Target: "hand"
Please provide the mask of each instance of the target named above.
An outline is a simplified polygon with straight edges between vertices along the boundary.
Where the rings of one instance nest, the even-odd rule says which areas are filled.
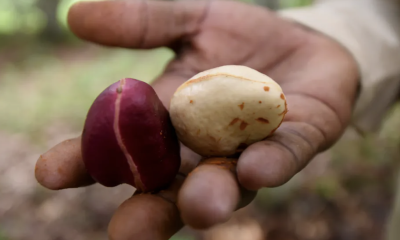
[[[202,229],[228,220],[233,211],[249,203],[259,188],[280,186],[288,181],[308,163],[317,153],[330,147],[343,133],[349,122],[358,87],[358,72],[354,60],[339,44],[324,36],[298,25],[282,19],[266,9],[233,1],[219,1],[167,2],[130,0],[126,1],[82,2],[73,6],[69,13],[69,23],[72,30],[78,37],[102,45],[128,48],[145,49],[167,46],[175,51],[177,57],[169,63],[164,73],[152,84],[166,106],[176,87],[200,71],[227,64],[246,65],[270,76],[282,86],[287,99],[289,111],[284,122],[271,138],[249,146],[240,156],[237,163],[223,159],[207,159],[184,179],[185,175],[196,166],[200,157],[186,148],[182,149],[182,175],[178,176],[170,188],[157,194],[136,194],[122,204],[113,217],[109,226],[109,235],[112,240],[133,239],[167,239],[182,227],[183,223]],[[80,154],[79,138],[58,144],[39,159],[36,168],[36,177],[43,186],[52,189],[60,189],[85,186],[94,183],[84,170]],[[57,169],[63,170],[57,174]]]

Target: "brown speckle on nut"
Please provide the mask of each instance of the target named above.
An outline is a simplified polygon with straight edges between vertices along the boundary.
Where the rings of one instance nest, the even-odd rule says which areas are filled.
[[[242,121],[240,125],[240,130],[243,130],[241,131],[245,130],[245,129],[248,125],[248,123],[244,121]]]
[[[265,123],[269,123],[269,121],[267,119],[263,118],[258,118],[256,119],[258,122]]]

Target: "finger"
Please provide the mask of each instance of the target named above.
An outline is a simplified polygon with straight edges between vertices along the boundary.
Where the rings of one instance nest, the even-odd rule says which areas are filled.
[[[75,4],[70,8],[68,16],[68,23],[72,32],[82,39],[105,45],[132,48],[151,48],[169,45],[177,40],[194,33],[198,30],[199,24],[206,13],[207,3],[203,1],[181,2],[157,1],[135,0],[124,0],[122,1],[108,1],[80,2]]]
[[[49,189],[54,190],[69,188],[73,188],[90,185],[95,182],[86,171],[84,165],[81,155],[81,137],[76,137],[78,138],[71,139],[61,142],[39,157],[35,169],[35,176],[38,182],[43,186]]]
[[[252,190],[257,190],[263,187],[274,187],[279,186],[287,182],[297,173],[306,166],[311,159],[319,152],[324,150],[329,146],[340,136],[344,129],[344,125],[339,119],[336,113],[324,103],[316,99],[306,95],[289,93],[287,96],[289,111],[284,122],[276,132],[270,137],[263,141],[258,142],[248,147],[241,155],[238,162],[238,178],[241,184],[246,188]]]
[[[117,210],[110,221],[108,229],[109,239],[114,240],[130,240],[134,239],[147,240],[167,240],[178,231],[182,228],[183,224],[180,217],[178,209],[175,204],[177,193],[183,182],[184,177],[178,176],[169,188],[156,194],[136,194],[124,202]]]
[[[178,195],[178,206],[184,223],[196,229],[206,229],[220,223],[228,221],[235,210],[246,205],[252,201],[256,193],[244,190],[239,187],[235,172],[236,166],[236,159],[216,158],[205,160],[193,171],[189,175],[185,181]]]

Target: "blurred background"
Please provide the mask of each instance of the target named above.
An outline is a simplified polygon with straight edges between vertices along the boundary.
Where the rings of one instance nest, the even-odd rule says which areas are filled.
[[[123,77],[133,77],[149,82],[159,74],[173,55],[167,48],[148,51],[138,51],[104,48],[80,41],[69,32],[65,22],[68,9],[76,0],[0,0],[0,240],[86,240],[90,239],[105,240],[108,221],[118,205],[132,194],[132,188],[125,186],[107,188],[97,185],[85,188],[59,191],[49,191],[38,185],[34,177],[34,166],[39,155],[62,140],[79,135],[88,109],[93,100],[105,87]],[[237,212],[230,222],[201,233],[185,227],[172,240],[216,239],[221,240],[353,240],[357,239],[370,240],[382,239],[390,209],[393,205],[395,176],[399,158],[400,134],[392,129],[400,129],[400,107],[396,105],[388,115],[381,129],[377,134],[360,137],[350,132],[330,151],[322,154],[300,174],[282,187],[262,190],[251,205]],[[311,0],[246,0],[252,4],[257,4],[273,9],[285,8],[311,4]]]

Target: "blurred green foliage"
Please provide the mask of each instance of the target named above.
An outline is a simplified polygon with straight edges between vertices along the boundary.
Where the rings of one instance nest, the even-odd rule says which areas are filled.
[[[0,228],[0,240],[7,240],[9,239],[5,236],[1,230]]]
[[[174,236],[169,239],[171,240],[194,240],[194,238],[190,236],[181,236],[177,234],[177,235]]]
[[[280,7],[282,8],[299,7],[307,6],[313,3],[313,0],[280,0]]]
[[[47,21],[45,13],[37,6],[37,0],[2,0],[0,3],[0,34],[5,35],[27,34],[27,35],[39,33],[45,26]]]
[[[128,51],[120,49],[101,49],[92,57],[67,62],[46,54],[32,56],[19,66],[10,63],[0,72],[1,86],[7,87],[0,87],[0,128],[13,132],[22,132],[36,137],[51,123],[57,121],[67,124],[74,129],[80,129],[88,108],[95,97],[110,84],[124,77],[132,77],[149,82],[161,72],[165,63],[173,56],[171,52],[165,49],[160,49],[149,51]]]

